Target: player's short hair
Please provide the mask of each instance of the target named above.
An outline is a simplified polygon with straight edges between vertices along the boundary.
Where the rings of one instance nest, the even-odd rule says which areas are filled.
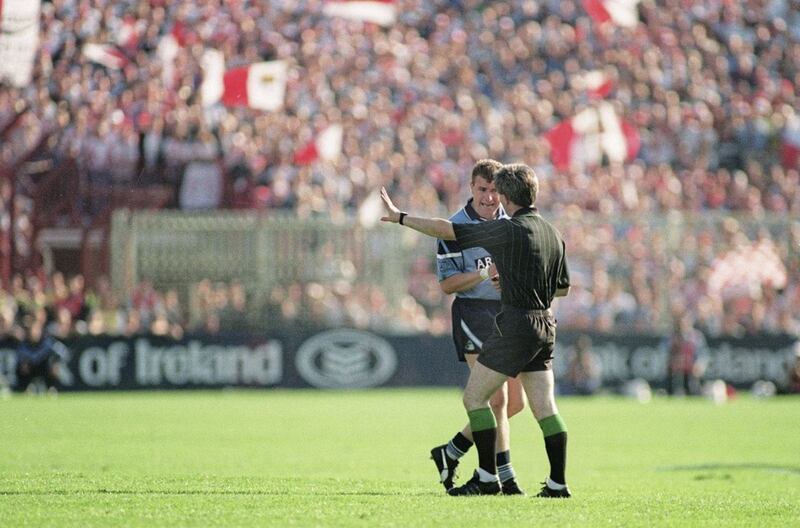
[[[528,207],[534,204],[538,193],[539,185],[538,178],[533,169],[526,165],[522,164],[509,164],[503,166],[493,174],[498,194],[502,194],[511,202],[522,207]]]
[[[471,183],[474,183],[476,177],[481,177],[488,182],[492,182],[494,178],[494,173],[502,167],[502,163],[492,159],[482,159],[477,161],[473,167],[471,175]]]

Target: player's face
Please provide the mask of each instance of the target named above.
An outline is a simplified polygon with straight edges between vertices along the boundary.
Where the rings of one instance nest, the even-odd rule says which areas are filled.
[[[472,205],[475,210],[482,218],[489,219],[494,218],[500,204],[494,182],[489,182],[481,176],[477,176],[471,184],[471,191],[473,199]]]

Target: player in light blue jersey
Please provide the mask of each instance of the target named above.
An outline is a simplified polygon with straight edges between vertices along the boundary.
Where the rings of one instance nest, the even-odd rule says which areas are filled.
[[[455,241],[437,240],[437,269],[440,286],[445,293],[456,295],[452,308],[453,337],[459,361],[466,362],[472,368],[483,345],[483,341],[492,334],[495,316],[501,309],[497,275],[489,253],[482,248],[461,249]],[[493,395],[490,403],[497,422],[496,457],[503,493],[511,495],[524,493],[517,484],[510,459],[510,435],[508,419],[525,408],[525,399],[520,382],[513,377]],[[470,188],[472,197],[467,204],[449,219],[454,223],[477,223],[505,216],[495,189],[493,173],[503,165],[495,160],[480,160],[473,166]],[[449,443],[433,448],[431,454],[439,472],[441,481],[446,490],[452,488],[456,469],[460,459],[473,444],[470,427],[468,423]]]

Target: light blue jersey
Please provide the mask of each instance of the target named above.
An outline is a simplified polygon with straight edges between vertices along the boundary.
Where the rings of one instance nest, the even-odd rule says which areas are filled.
[[[462,250],[456,241],[449,241],[437,240],[437,273],[439,282],[458,273],[473,272],[488,267],[492,264],[492,258],[487,251],[479,247]],[[500,294],[488,280],[480,283],[471,289],[456,293],[458,298],[493,300],[500,301]],[[460,224],[469,223],[479,223],[483,221],[472,206],[472,198],[465,206],[449,218],[451,222]],[[498,218],[507,218],[501,207],[498,213]]]

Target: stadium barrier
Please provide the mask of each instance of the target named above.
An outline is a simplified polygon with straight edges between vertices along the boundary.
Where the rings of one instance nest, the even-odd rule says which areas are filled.
[[[65,341],[71,353],[61,372],[63,390],[103,390],[180,389],[226,387],[259,387],[348,389],[374,387],[427,386],[458,386],[466,380],[467,368],[456,362],[450,337],[422,335],[405,336],[383,335],[348,328],[268,335],[188,336],[181,340],[149,335],[132,337],[88,336]],[[784,336],[755,336],[739,339],[709,339],[707,378],[724,380],[739,388],[750,388],[756,380],[770,380],[780,387],[785,384],[788,368],[794,357],[795,338]],[[661,337],[587,334],[592,338],[594,351],[601,365],[603,386],[611,388],[634,378],[646,379],[654,388],[663,386],[667,355]],[[15,382],[15,342],[0,339],[0,373],[12,386]],[[560,334],[555,369],[558,376],[566,372],[566,362],[580,334],[566,331]]]
[[[181,211],[134,212],[121,209],[113,214],[111,234],[111,276],[116,293],[122,297],[142,279],[148,279],[161,289],[175,288],[186,296],[190,284],[206,279],[224,282],[237,281],[243,283],[249,298],[259,305],[274,286],[315,281],[329,285],[339,281],[378,285],[391,297],[396,298],[405,292],[410,244],[419,238],[411,234],[411,239],[386,236],[386,226],[365,227],[361,225],[320,219],[305,220],[275,214],[266,216],[254,211],[185,212]],[[434,254],[433,243],[428,241],[426,253]]]
[[[144,278],[161,290],[175,288],[183,300],[189,300],[192,285],[204,279],[221,282],[239,281],[246,289],[250,313],[259,314],[274,287],[313,282],[329,286],[339,284],[376,286],[389,299],[397,299],[408,292],[415,264],[427,261],[426,270],[435,270],[435,248],[431,239],[409,230],[399,232],[385,225],[363,224],[353,219],[334,221],[329,218],[299,218],[274,212],[267,215],[256,211],[132,211],[120,209],[113,214],[110,242],[112,284],[119,298],[123,298]],[[681,255],[689,261],[700,258],[689,253],[709,248],[686,248],[685,242],[708,238],[716,255],[722,255],[728,246],[723,234],[731,221],[735,221],[749,239],[756,240],[760,233],[768,233],[786,256],[784,264],[790,268],[800,263],[800,248],[791,243],[791,231],[796,226],[786,215],[738,216],[726,211],[709,211],[698,214],[677,212],[641,216],[615,215],[611,218],[586,211],[569,211],[551,216],[568,241],[570,266],[577,283],[589,284],[590,271],[598,258],[598,244],[602,243],[609,274],[622,281],[630,271],[626,256],[635,243],[652,250],[646,265],[654,277],[668,277],[673,255]],[[656,324],[657,331],[668,332],[671,324],[669,301],[673,294],[667,281],[657,281],[654,287],[654,309],[660,316]]]

